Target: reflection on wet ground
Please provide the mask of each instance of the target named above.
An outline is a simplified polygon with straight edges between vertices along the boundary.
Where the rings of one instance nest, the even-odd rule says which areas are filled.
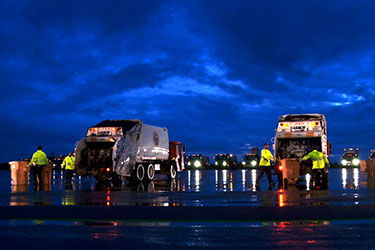
[[[0,170],[0,208],[5,215],[14,212],[15,217],[4,217],[0,222],[0,237],[3,249],[56,249],[109,248],[107,247],[136,249],[145,248],[192,248],[212,249],[240,247],[251,248],[347,248],[351,249],[372,248],[375,242],[375,221],[365,213],[374,208],[375,194],[375,181],[367,179],[367,174],[356,169],[331,169],[329,175],[330,184],[328,190],[309,190],[308,181],[298,187],[281,190],[268,191],[268,184],[265,176],[260,185],[260,190],[255,189],[256,170],[212,170],[206,171],[192,170],[181,173],[175,181],[169,181],[160,176],[155,181],[148,183],[125,183],[120,186],[99,184],[92,178],[83,178],[75,177],[72,186],[65,186],[61,172],[53,172],[51,185],[43,187],[44,191],[34,192],[32,186],[10,186],[10,172]],[[240,219],[219,220],[211,219],[226,213],[230,217],[245,216],[253,213],[258,220]],[[132,212],[152,219],[120,219],[122,215]],[[316,220],[309,218],[309,214],[316,216],[327,215],[327,219]],[[103,213],[113,212],[114,219],[104,219]],[[364,214],[364,216],[351,217],[346,215],[355,213]],[[186,215],[190,212],[195,216],[177,215],[184,210]],[[32,216],[19,216],[31,210]],[[162,218],[163,212],[167,219],[156,219],[155,214]],[[291,219],[274,219],[291,215]],[[341,214],[338,219],[333,219],[337,213]],[[81,214],[88,214],[94,217],[85,217]],[[60,216],[67,211],[67,217]],[[186,219],[195,217],[203,219]],[[298,219],[292,214],[299,215]]]
[[[65,186],[62,171],[54,171],[52,175],[52,181],[50,186],[44,187],[43,191],[36,192],[32,190],[32,185],[26,186],[10,186],[10,173],[6,171],[0,171],[0,206],[35,205],[104,205],[108,206],[127,205],[174,206],[274,206],[309,205],[344,205],[373,204],[375,200],[374,180],[367,180],[367,174],[354,167],[354,169],[331,169],[329,175],[329,190],[310,190],[309,176],[305,176],[307,180],[297,187],[289,186],[288,190],[278,189],[268,191],[268,184],[265,176],[260,184],[260,190],[255,190],[256,170],[188,170],[181,173],[175,181],[169,181],[163,176],[157,176],[157,180],[147,183],[131,183],[125,182],[120,186],[114,186],[110,184],[99,184],[93,178],[75,177],[72,185]],[[275,183],[277,176],[273,176]]]
[[[238,223],[229,222],[225,223],[185,222],[124,222],[110,221],[106,222],[82,221],[26,220],[27,221],[10,220],[8,221],[0,221],[0,238],[7,249],[60,249],[70,249],[87,248],[104,249],[113,248],[118,249],[126,247],[132,249],[154,248],[158,249],[173,248],[177,249],[190,248],[214,249],[225,248],[237,248],[242,247],[255,249],[272,247],[290,249],[318,248],[351,249],[371,248],[375,242],[375,225],[373,220],[363,221],[310,221],[254,222]]]

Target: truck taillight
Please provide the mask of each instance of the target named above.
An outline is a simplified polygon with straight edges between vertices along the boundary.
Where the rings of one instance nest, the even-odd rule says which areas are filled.
[[[109,172],[110,172],[110,168],[107,168],[106,171]]]

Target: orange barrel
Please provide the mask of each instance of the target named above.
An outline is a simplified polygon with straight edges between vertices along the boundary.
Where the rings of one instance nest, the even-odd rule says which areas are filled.
[[[11,185],[28,185],[29,175],[29,169],[27,166],[28,162],[26,161],[11,161],[13,162],[9,162],[9,163],[11,167]]]
[[[282,159],[281,162],[283,169],[283,182],[286,178],[288,184],[297,184],[298,180],[300,176],[300,164],[298,160],[293,158],[288,158],[286,159]]]
[[[367,167],[366,162],[365,160],[360,160],[360,168],[361,172],[365,172]]]

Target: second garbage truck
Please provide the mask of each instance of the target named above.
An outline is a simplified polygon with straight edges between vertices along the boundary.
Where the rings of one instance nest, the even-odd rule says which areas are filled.
[[[88,128],[85,137],[80,140],[76,148],[76,167],[78,175],[93,175],[97,180],[101,181],[110,180],[114,178],[131,178],[139,181],[148,180],[154,180],[155,173],[166,174],[172,179],[175,179],[177,173],[185,169],[184,157],[185,147],[179,142],[173,141],[169,141],[168,129],[145,124],[140,120],[105,120],[94,126]]]

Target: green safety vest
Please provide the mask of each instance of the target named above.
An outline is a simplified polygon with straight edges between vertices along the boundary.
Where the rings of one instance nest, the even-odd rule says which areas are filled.
[[[65,158],[63,162],[63,168],[65,168],[67,170],[74,170],[75,168],[75,157],[73,156],[69,156],[65,157]]]
[[[313,161],[313,165],[312,169],[322,169],[325,167],[325,163],[328,164],[329,164],[329,162],[326,156],[322,153],[316,150],[314,150],[302,158],[302,160],[305,160],[310,159]]]
[[[33,155],[31,161],[30,160],[29,165],[32,165],[34,163],[37,165],[46,165],[48,164],[48,160],[46,154],[40,150],[37,150]]]

